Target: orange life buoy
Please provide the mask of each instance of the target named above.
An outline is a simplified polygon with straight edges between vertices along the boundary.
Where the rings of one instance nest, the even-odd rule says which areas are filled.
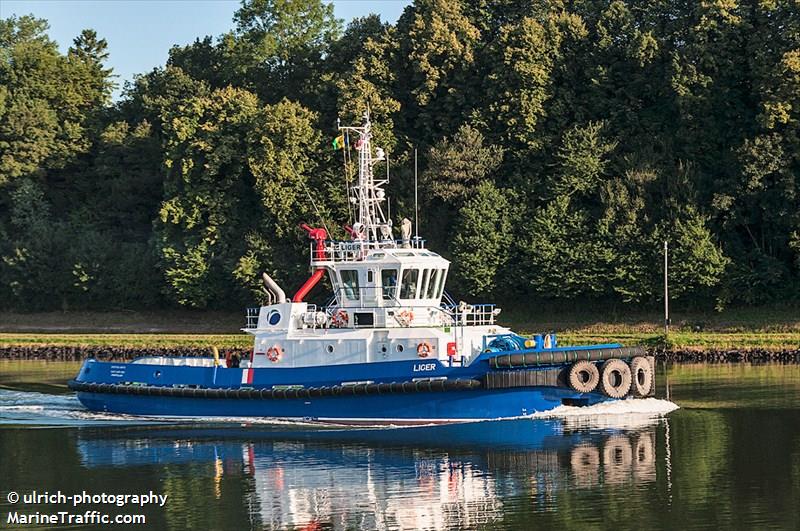
[[[272,362],[277,362],[281,359],[283,352],[279,344],[269,348],[267,352],[267,358]]]
[[[419,343],[417,349],[418,356],[421,358],[427,358],[432,352],[433,348],[431,343],[424,341]]]
[[[337,328],[341,328],[347,326],[349,319],[349,315],[344,309],[340,309],[333,313],[330,319],[331,325],[332,326]]]

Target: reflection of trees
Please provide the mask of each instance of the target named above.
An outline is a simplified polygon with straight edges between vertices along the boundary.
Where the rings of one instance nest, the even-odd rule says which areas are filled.
[[[169,501],[162,510],[169,529],[231,529],[238,525],[240,529],[249,529],[251,522],[250,514],[245,508],[248,493],[252,488],[252,483],[243,472],[242,459],[217,459],[208,462],[165,465],[161,472],[162,480],[160,492],[169,495]]]
[[[715,409],[724,408],[760,408],[765,409],[782,408],[795,409],[800,401],[800,364],[766,363],[761,364],[735,363],[712,364],[706,363],[672,363],[669,368],[669,377],[672,399],[683,407]]]
[[[696,410],[686,410],[670,419],[670,441],[676,457],[672,462],[673,472],[674,496],[680,499],[681,504],[691,509],[701,506],[710,498],[716,497],[720,488],[718,480],[720,473],[727,465],[727,456],[731,433],[729,424],[724,414],[712,411]],[[726,503],[723,499],[719,503]]]

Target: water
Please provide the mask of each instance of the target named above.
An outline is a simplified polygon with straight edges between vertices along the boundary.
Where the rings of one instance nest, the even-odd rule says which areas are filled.
[[[95,510],[109,514],[143,514],[152,529],[600,529],[800,529],[800,365],[675,365],[666,373],[670,399],[681,408],[672,412],[662,371],[659,399],[597,406],[590,410],[569,407],[532,419],[417,428],[341,430],[303,424],[207,419],[201,423],[86,413],[62,384],[76,364],[20,362],[0,362],[0,528],[6,526],[10,509],[22,513]],[[165,506],[67,505],[8,504],[9,490],[74,493],[154,493],[168,496]]]

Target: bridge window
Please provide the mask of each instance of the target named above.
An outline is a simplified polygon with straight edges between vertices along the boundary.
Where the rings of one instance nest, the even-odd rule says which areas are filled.
[[[438,269],[439,274],[437,280],[435,292],[435,298],[441,298],[444,288],[447,271],[446,269]]]
[[[419,298],[426,298],[427,288],[428,290],[429,281],[431,278],[431,274],[434,270],[428,269],[423,270],[422,278],[421,282],[419,286]]]
[[[436,270],[431,270],[432,272],[429,283],[428,283],[425,294],[425,298],[430,299],[436,298],[437,288],[441,278],[442,270],[438,269],[434,269]]]
[[[400,299],[415,299],[417,295],[417,285],[419,277],[419,269],[405,269],[402,274],[402,280],[400,290]]]
[[[347,300],[357,301],[360,297],[360,293],[358,277],[358,270],[341,270],[340,273],[344,295]]]
[[[385,269],[381,271],[381,276],[383,296],[383,300],[391,300],[396,297],[398,270],[396,269]]]

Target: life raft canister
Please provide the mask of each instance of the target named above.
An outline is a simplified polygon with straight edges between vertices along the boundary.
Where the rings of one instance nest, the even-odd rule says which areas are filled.
[[[283,351],[279,345],[275,345],[268,349],[266,354],[268,359],[272,362],[278,362],[282,357]]]
[[[636,397],[645,397],[650,395],[653,391],[654,377],[652,366],[648,360],[644,357],[639,356],[633,358],[630,364],[631,376],[631,394]]]
[[[417,347],[417,353],[420,358],[427,358],[432,352],[433,348],[431,343],[424,341],[419,343]]]
[[[607,396],[611,398],[622,398],[627,395],[631,387],[631,370],[627,363],[619,359],[609,359],[603,363],[599,385],[600,390]]]

